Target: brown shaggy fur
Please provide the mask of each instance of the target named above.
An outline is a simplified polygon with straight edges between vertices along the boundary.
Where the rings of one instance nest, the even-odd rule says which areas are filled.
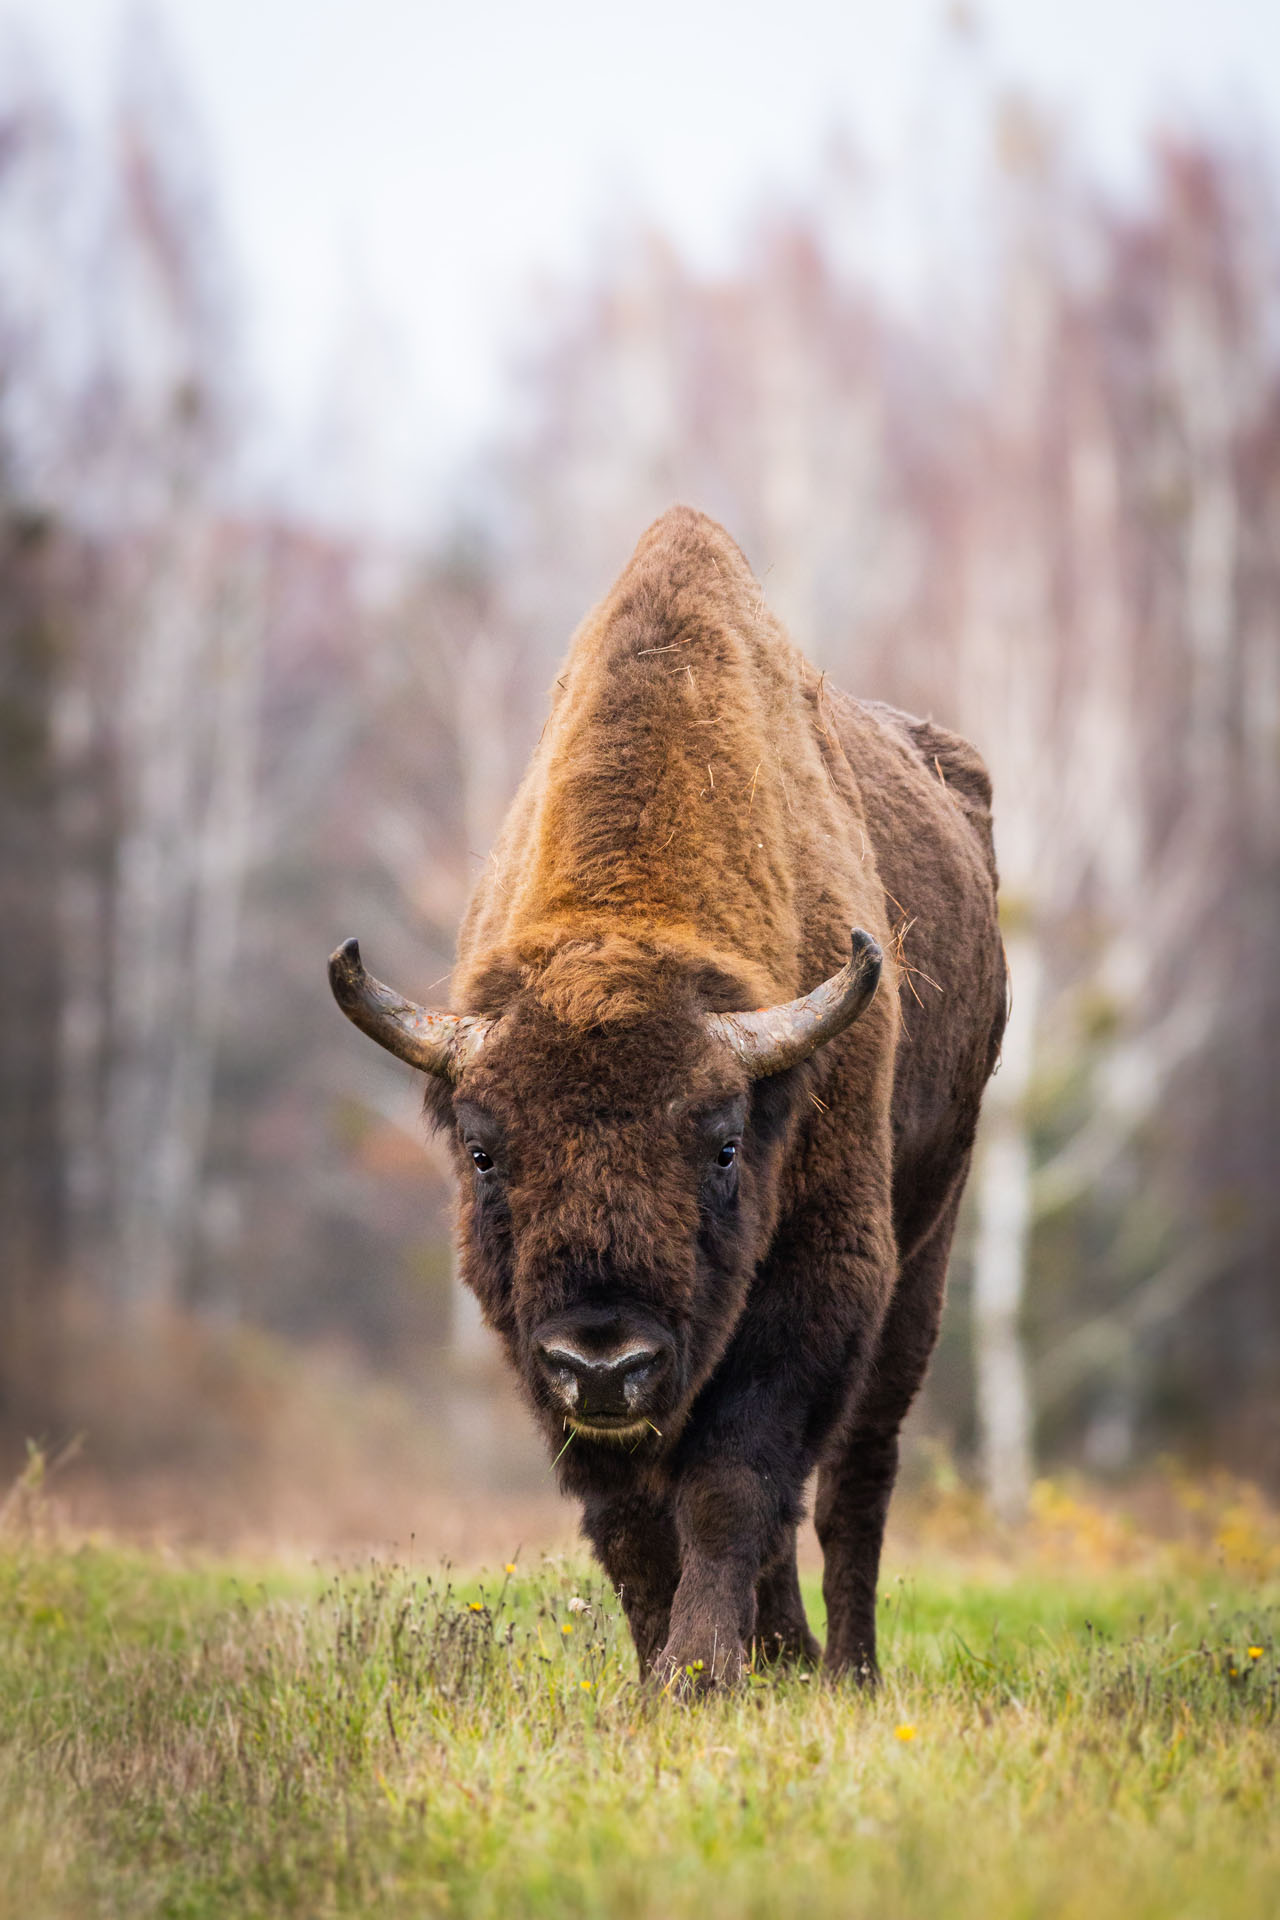
[[[751,1643],[767,1656],[814,1657],[795,1572],[795,1533],[806,1477],[816,1465],[832,1668],[874,1673],[876,1574],[901,1425],[937,1335],[947,1256],[982,1093],[999,1047],[1005,1007],[986,772],[975,750],[950,732],[828,688],[782,632],[734,541],[702,514],[675,507],[648,530],[620,579],[576,635],[548,723],[461,930],[454,1007],[501,1018],[456,1088],[432,1082],[427,1101],[456,1144],[463,1272],[516,1365],[597,1553],[622,1594],[643,1669],[704,1684],[737,1672]],[[885,948],[885,977],[865,1016],[803,1066],[754,1083],[704,1028],[701,1015],[787,1001],[839,969],[857,925]],[[581,1315],[609,1316],[662,1344],[667,1370],[639,1440],[575,1430],[549,1384],[538,1340]],[[739,1141],[735,1164],[722,1168],[725,1139]]]

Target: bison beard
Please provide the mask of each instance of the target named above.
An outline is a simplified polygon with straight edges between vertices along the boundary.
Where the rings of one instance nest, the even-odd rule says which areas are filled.
[[[597,1554],[620,1593],[644,1672],[693,1690],[738,1676],[752,1648],[763,1659],[817,1659],[799,1591],[794,1547],[805,1482],[815,1467],[831,1670],[875,1676],[875,1584],[902,1423],[936,1340],[950,1242],[984,1086],[1004,1028],[1004,967],[996,916],[989,783],[979,755],[955,734],[827,687],[773,619],[739,549],[713,521],[676,507],[647,532],[618,583],[576,634],[546,729],[462,926],[451,1014],[428,1013],[366,975],[352,940],[329,963],[335,996],[357,1026],[425,1071],[429,1115],[450,1133],[459,1177],[461,1270],[511,1357]]]

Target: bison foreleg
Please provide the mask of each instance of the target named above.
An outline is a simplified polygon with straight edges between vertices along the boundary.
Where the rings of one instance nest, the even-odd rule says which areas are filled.
[[[621,1599],[636,1648],[642,1677],[647,1676],[669,1633],[670,1612],[679,1577],[679,1551],[674,1521],[668,1503],[642,1492],[627,1492],[589,1500],[584,1510],[583,1529]]]
[[[794,1534],[784,1552],[759,1578],[756,1591],[757,1613],[753,1647],[758,1659],[769,1663],[814,1665],[821,1659],[821,1647],[809,1627],[800,1590]]]
[[[807,1476],[875,1335],[879,1303],[889,1292],[874,1270],[861,1289],[855,1283],[819,1291],[810,1326],[802,1286],[785,1273],[769,1299],[758,1295],[674,1462],[675,1508],[682,1572],[672,1607],[670,1637],[660,1657],[658,1670],[696,1688],[738,1677],[753,1638],[758,1638],[757,1593],[767,1601],[766,1631],[778,1631],[779,1610],[785,1615],[783,1645],[816,1652],[804,1620],[794,1568],[794,1541]]]
[[[757,1584],[763,1567],[773,1566],[793,1539],[803,1475],[798,1474],[794,1499],[785,1474],[767,1471],[743,1456],[743,1442],[733,1445],[728,1426],[711,1437],[719,1442],[711,1456],[688,1462],[677,1479],[675,1508],[682,1572],[671,1610],[669,1637],[655,1665],[656,1677],[679,1693],[698,1692],[740,1679],[757,1626]]]
[[[755,1623],[754,1581],[750,1563],[735,1556],[722,1560],[686,1553],[681,1578],[672,1604],[669,1637],[651,1668],[656,1679],[678,1696],[699,1693],[722,1684],[736,1683],[743,1675]]]

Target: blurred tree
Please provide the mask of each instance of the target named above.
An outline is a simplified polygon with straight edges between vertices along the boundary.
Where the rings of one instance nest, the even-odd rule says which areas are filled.
[[[62,1123],[55,1063],[68,1012],[60,994],[61,903],[47,884],[50,859],[71,797],[62,786],[56,720],[58,685],[68,646],[69,615],[83,577],[83,549],[56,509],[42,424],[56,408],[65,374],[50,319],[57,264],[67,249],[66,194],[71,161],[71,133],[35,60],[9,35],[0,94],[0,896],[9,930],[6,1007],[0,1015],[0,1216],[4,1234],[3,1285],[0,1289],[0,1352],[10,1357],[0,1395],[30,1403],[39,1398],[32,1385],[49,1370],[49,1350],[41,1335],[42,1307],[57,1287],[64,1265]]]
[[[255,537],[228,527],[224,492],[234,404],[218,240],[190,140],[191,116],[151,36],[140,32],[127,41],[102,220],[92,261],[98,329],[72,413],[68,506],[105,554],[97,601],[83,611],[79,646],[65,658],[58,695],[68,785],[87,751],[96,758],[96,815],[111,822],[111,840],[77,834],[69,818],[59,866],[69,931],[82,919],[69,904],[100,889],[95,940],[76,939],[66,967],[74,998],[63,1070],[78,1162],[73,1263],[129,1308],[174,1303],[192,1259],[218,1031],[236,943],[237,906],[248,852],[261,628]]]

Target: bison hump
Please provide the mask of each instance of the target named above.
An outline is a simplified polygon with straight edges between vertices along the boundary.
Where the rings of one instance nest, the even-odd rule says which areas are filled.
[[[949,789],[975,809],[989,817],[992,805],[992,784],[986,765],[978,751],[969,741],[929,720],[913,720],[909,723],[909,731],[926,766],[940,777]]]

